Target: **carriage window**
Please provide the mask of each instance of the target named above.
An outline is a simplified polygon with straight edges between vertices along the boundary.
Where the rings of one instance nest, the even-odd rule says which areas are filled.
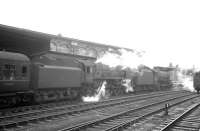
[[[3,74],[3,79],[6,80],[14,80],[16,76],[16,66],[14,65],[6,64],[4,65]]]
[[[22,75],[23,77],[27,76],[27,68],[28,67],[24,66],[22,68]]]

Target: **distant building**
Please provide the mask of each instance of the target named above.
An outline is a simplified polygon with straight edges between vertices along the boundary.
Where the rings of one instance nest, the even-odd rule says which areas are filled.
[[[168,72],[170,76],[170,80],[173,81],[177,81],[178,79],[178,66],[174,67],[163,67],[158,66],[154,67],[155,70]]]

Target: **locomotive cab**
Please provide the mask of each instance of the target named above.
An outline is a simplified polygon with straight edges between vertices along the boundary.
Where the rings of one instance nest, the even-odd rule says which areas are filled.
[[[79,64],[80,63],[82,71],[83,71],[82,78],[83,79],[82,82],[81,92],[82,96],[89,96],[87,95],[91,96],[95,94],[97,87],[94,81],[95,65],[92,61],[88,60],[82,60],[78,59]]]
[[[82,65],[82,69],[84,73],[84,82],[87,83],[93,83],[93,79],[95,70],[95,64],[93,62],[86,60],[78,60]]]

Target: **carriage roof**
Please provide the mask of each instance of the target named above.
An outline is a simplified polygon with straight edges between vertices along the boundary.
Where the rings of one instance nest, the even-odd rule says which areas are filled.
[[[9,60],[13,60],[20,61],[29,62],[29,58],[25,55],[23,54],[10,52],[4,51],[0,51],[0,59]]]

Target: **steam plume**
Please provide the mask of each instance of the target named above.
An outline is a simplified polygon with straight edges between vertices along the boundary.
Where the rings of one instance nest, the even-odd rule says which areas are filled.
[[[106,84],[107,84],[105,80],[102,85],[98,88],[97,92],[98,93],[93,96],[90,96],[82,97],[83,101],[86,102],[97,102],[101,100],[99,99],[103,99],[101,98],[105,97],[105,89],[106,91],[105,87],[106,89]]]
[[[185,90],[193,92],[195,92],[195,90],[193,86],[193,81],[192,76],[184,75],[179,72],[178,75],[178,82],[183,86],[180,86],[176,85],[175,89]]]
[[[142,60],[143,62],[142,58],[141,58],[144,52],[140,53],[138,52],[128,51],[124,49],[119,49],[117,53],[113,51],[111,49],[109,50],[100,58],[95,62],[97,63],[101,63],[107,65],[112,68],[119,66],[123,66],[121,67],[126,68],[128,67],[132,69],[135,68],[137,68],[142,62],[143,64]]]

